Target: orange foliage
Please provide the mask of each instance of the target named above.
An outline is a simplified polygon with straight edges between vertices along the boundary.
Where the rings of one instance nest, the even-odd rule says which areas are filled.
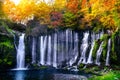
[[[103,6],[106,10],[110,10],[114,8],[115,6],[116,0],[105,0],[103,4]]]
[[[15,4],[9,0],[6,0],[3,7],[3,11],[10,17],[8,18],[14,18],[15,20],[15,16],[13,15],[15,15],[14,12],[15,10],[16,12]]]
[[[16,3],[14,3],[10,0],[6,0],[3,5],[3,9],[6,14],[9,16],[7,17],[14,21],[18,22],[22,22],[21,21],[29,18],[33,13],[34,9],[32,8],[34,8],[34,4],[32,0],[29,1],[29,2],[26,0],[22,1],[24,0],[21,0],[21,3],[17,5],[14,4]]]
[[[49,23],[50,21],[50,15],[49,15],[51,11],[51,6],[50,6],[44,2],[40,2],[40,3],[36,5],[36,7],[34,11],[34,16],[35,16],[39,19],[43,19],[43,23]]]
[[[111,28],[113,29],[113,26],[115,28],[114,14],[113,13],[115,9],[115,5],[117,1],[118,0],[88,0],[90,1],[86,0],[82,0],[81,5],[81,10],[80,11],[84,13],[84,18],[87,22],[91,22],[92,20],[96,19],[100,21],[104,27]]]
[[[78,12],[79,8],[78,9],[79,4],[79,0],[69,0],[67,3],[67,7],[66,5],[67,9],[71,12],[74,13]]]
[[[16,5],[10,0],[5,0],[4,5],[3,3],[3,8],[4,12],[9,16],[7,17],[14,21],[19,22],[23,20],[28,20],[30,18],[35,16],[36,17],[40,20],[41,20],[45,23],[49,24],[55,27],[60,26],[62,25],[60,24],[64,24],[62,20],[62,15],[70,16],[70,17],[76,16],[74,21],[70,18],[72,20],[67,21],[68,19],[66,18],[66,22],[72,21],[70,22],[71,23],[66,25],[69,25],[74,22],[75,20],[88,23],[91,23],[92,20],[98,20],[98,22],[102,23],[103,26],[112,27],[112,28],[117,26],[115,26],[116,24],[114,23],[118,23],[116,19],[115,18],[116,15],[114,14],[116,10],[117,15],[117,19],[119,19],[120,17],[120,0],[53,0],[55,1],[51,4],[48,4],[44,2],[36,2],[36,0],[21,0],[21,2],[17,5]],[[72,15],[72,16],[69,14],[65,14],[67,13],[71,13]],[[82,15],[82,19],[80,19],[81,17]],[[62,13],[63,12],[65,13]]]
[[[83,8],[87,7],[87,0],[82,0],[81,4],[81,8]]]

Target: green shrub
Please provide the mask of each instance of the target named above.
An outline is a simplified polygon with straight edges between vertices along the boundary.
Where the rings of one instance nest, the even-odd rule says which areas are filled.
[[[111,72],[103,73],[102,76],[92,76],[94,77],[87,79],[90,80],[120,80],[120,72],[118,71],[109,71]]]
[[[70,12],[66,12],[63,16],[63,20],[66,27],[74,28],[77,24],[76,18],[77,18],[75,14],[74,16],[74,14]]]

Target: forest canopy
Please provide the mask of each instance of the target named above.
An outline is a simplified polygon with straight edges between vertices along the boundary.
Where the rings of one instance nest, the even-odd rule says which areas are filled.
[[[96,27],[96,26],[99,28],[109,29],[113,31],[113,32],[119,29],[120,27],[120,0],[53,0],[17,0],[5,0],[0,2],[0,17],[4,19],[6,18],[17,23],[26,23],[30,20],[36,18],[42,23],[40,24],[46,24],[53,28],[58,27],[64,27],[81,28]],[[15,2],[16,1],[18,2]]]

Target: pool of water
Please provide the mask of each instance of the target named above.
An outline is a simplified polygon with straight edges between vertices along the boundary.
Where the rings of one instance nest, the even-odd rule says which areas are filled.
[[[0,80],[87,80],[87,79],[90,75],[91,74],[87,74],[83,72],[77,72],[64,70],[56,69],[43,69],[39,70],[16,70],[4,71],[0,72]]]

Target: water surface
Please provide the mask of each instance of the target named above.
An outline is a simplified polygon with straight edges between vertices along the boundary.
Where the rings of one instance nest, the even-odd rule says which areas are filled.
[[[87,77],[89,77],[89,74],[85,74],[84,72],[76,72],[64,70],[49,69],[44,69],[40,70],[14,70],[5,72],[1,71],[3,72],[0,72],[0,80],[87,80]]]

